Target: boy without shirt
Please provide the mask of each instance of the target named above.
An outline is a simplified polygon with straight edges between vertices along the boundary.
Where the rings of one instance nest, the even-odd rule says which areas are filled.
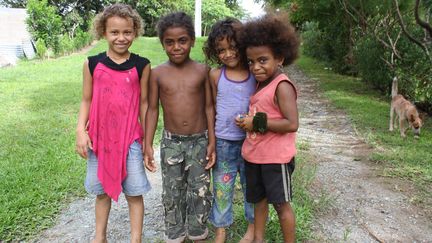
[[[215,162],[214,109],[212,100],[210,84],[207,77],[208,67],[190,59],[189,54],[194,42],[195,35],[191,18],[182,12],[176,12],[168,15],[160,19],[157,26],[158,34],[165,51],[169,58],[167,62],[158,66],[152,70],[149,83],[149,106],[146,119],[145,150],[145,165],[151,171],[155,171],[156,167],[153,156],[153,150],[152,145],[158,118],[158,111],[159,99],[162,105],[164,118],[164,130],[161,142],[161,165],[163,181],[163,192],[162,199],[165,211],[165,221],[167,242],[183,242],[187,235],[190,240],[198,241],[206,239],[208,234],[206,224],[210,208],[211,196],[209,189],[210,181],[209,170]]]

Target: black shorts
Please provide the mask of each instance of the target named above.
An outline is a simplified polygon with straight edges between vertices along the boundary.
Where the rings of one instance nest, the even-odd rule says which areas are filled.
[[[246,196],[247,202],[254,203],[259,203],[262,199],[267,198],[269,204],[277,203],[290,202],[292,199],[292,187],[291,176],[295,168],[295,159],[293,158],[289,163],[283,164],[256,164],[247,162],[245,163],[246,181]]]

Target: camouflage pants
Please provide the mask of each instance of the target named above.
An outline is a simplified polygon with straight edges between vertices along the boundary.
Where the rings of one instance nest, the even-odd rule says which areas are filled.
[[[167,242],[182,242],[185,238],[187,234],[190,240],[195,240],[206,239],[208,232],[206,225],[211,205],[211,194],[209,190],[210,182],[210,176],[209,171],[204,169],[207,163],[206,156],[206,151],[208,143],[207,133],[196,134],[187,136],[183,135],[175,135],[165,131],[164,132],[160,147],[161,151],[161,163],[163,186],[162,200],[164,207]]]

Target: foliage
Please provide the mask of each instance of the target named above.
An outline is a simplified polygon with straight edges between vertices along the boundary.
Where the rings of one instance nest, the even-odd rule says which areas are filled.
[[[57,15],[55,7],[48,5],[47,0],[29,0],[27,4],[27,9],[28,17],[26,21],[30,32],[35,40],[43,39],[47,47],[53,49],[54,53],[59,53],[60,49],[60,36],[62,28],[61,22],[61,18]]]
[[[193,17],[194,16],[195,0],[169,0],[165,1],[151,0],[140,0],[138,1],[126,0],[122,2],[129,4],[138,11],[138,12],[143,18],[145,26],[145,36],[155,36],[156,34],[155,25],[160,17],[174,11],[183,11]],[[241,18],[244,14],[244,10],[239,7],[235,0],[227,5],[224,0],[207,0],[202,2],[202,22],[204,35],[206,35],[212,25],[218,20],[230,16],[234,16]]]
[[[211,28],[211,26],[219,20],[226,17],[237,17],[239,16],[235,16],[233,11],[225,5],[225,1],[223,0],[205,0],[207,1],[203,1],[202,12],[202,23],[203,35],[208,35],[209,32]]]
[[[419,25],[415,18],[415,1],[403,0],[383,1],[379,3],[373,0],[318,0],[314,1],[302,0],[270,0],[265,2],[275,7],[282,7],[291,12],[291,19],[302,28],[305,54],[326,62],[335,70],[341,73],[355,75],[360,74],[363,80],[371,84],[383,93],[389,93],[392,78],[396,75],[399,77],[402,94],[416,101],[424,104],[423,109],[432,110],[432,86],[431,82],[432,60],[432,33],[428,33],[427,29]],[[421,20],[431,28],[432,0],[422,1],[418,13]],[[315,23],[312,27],[309,22]]]
[[[39,58],[45,58],[45,55],[47,51],[47,48],[43,39],[42,40],[41,38],[37,40],[35,45],[36,49],[36,52]]]
[[[384,93],[389,89],[388,84],[389,84],[388,80],[392,80],[391,70],[386,66],[381,58],[386,55],[385,50],[378,42],[374,37],[369,35],[363,37],[356,43],[354,55],[355,55],[357,61],[356,66],[362,79],[380,90]]]

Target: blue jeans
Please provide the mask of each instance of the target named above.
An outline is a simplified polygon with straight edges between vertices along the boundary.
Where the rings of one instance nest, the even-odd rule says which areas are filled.
[[[245,162],[241,155],[241,151],[243,140],[239,141],[231,141],[217,138],[216,145],[216,152],[217,160],[215,165],[212,170],[213,186],[213,202],[209,220],[214,226],[219,228],[230,226],[233,222],[233,199],[235,188],[235,184],[237,173],[240,173],[240,181],[242,188],[244,200],[244,211],[246,219],[249,223],[254,223],[254,213],[253,204],[246,202],[246,193]]]

